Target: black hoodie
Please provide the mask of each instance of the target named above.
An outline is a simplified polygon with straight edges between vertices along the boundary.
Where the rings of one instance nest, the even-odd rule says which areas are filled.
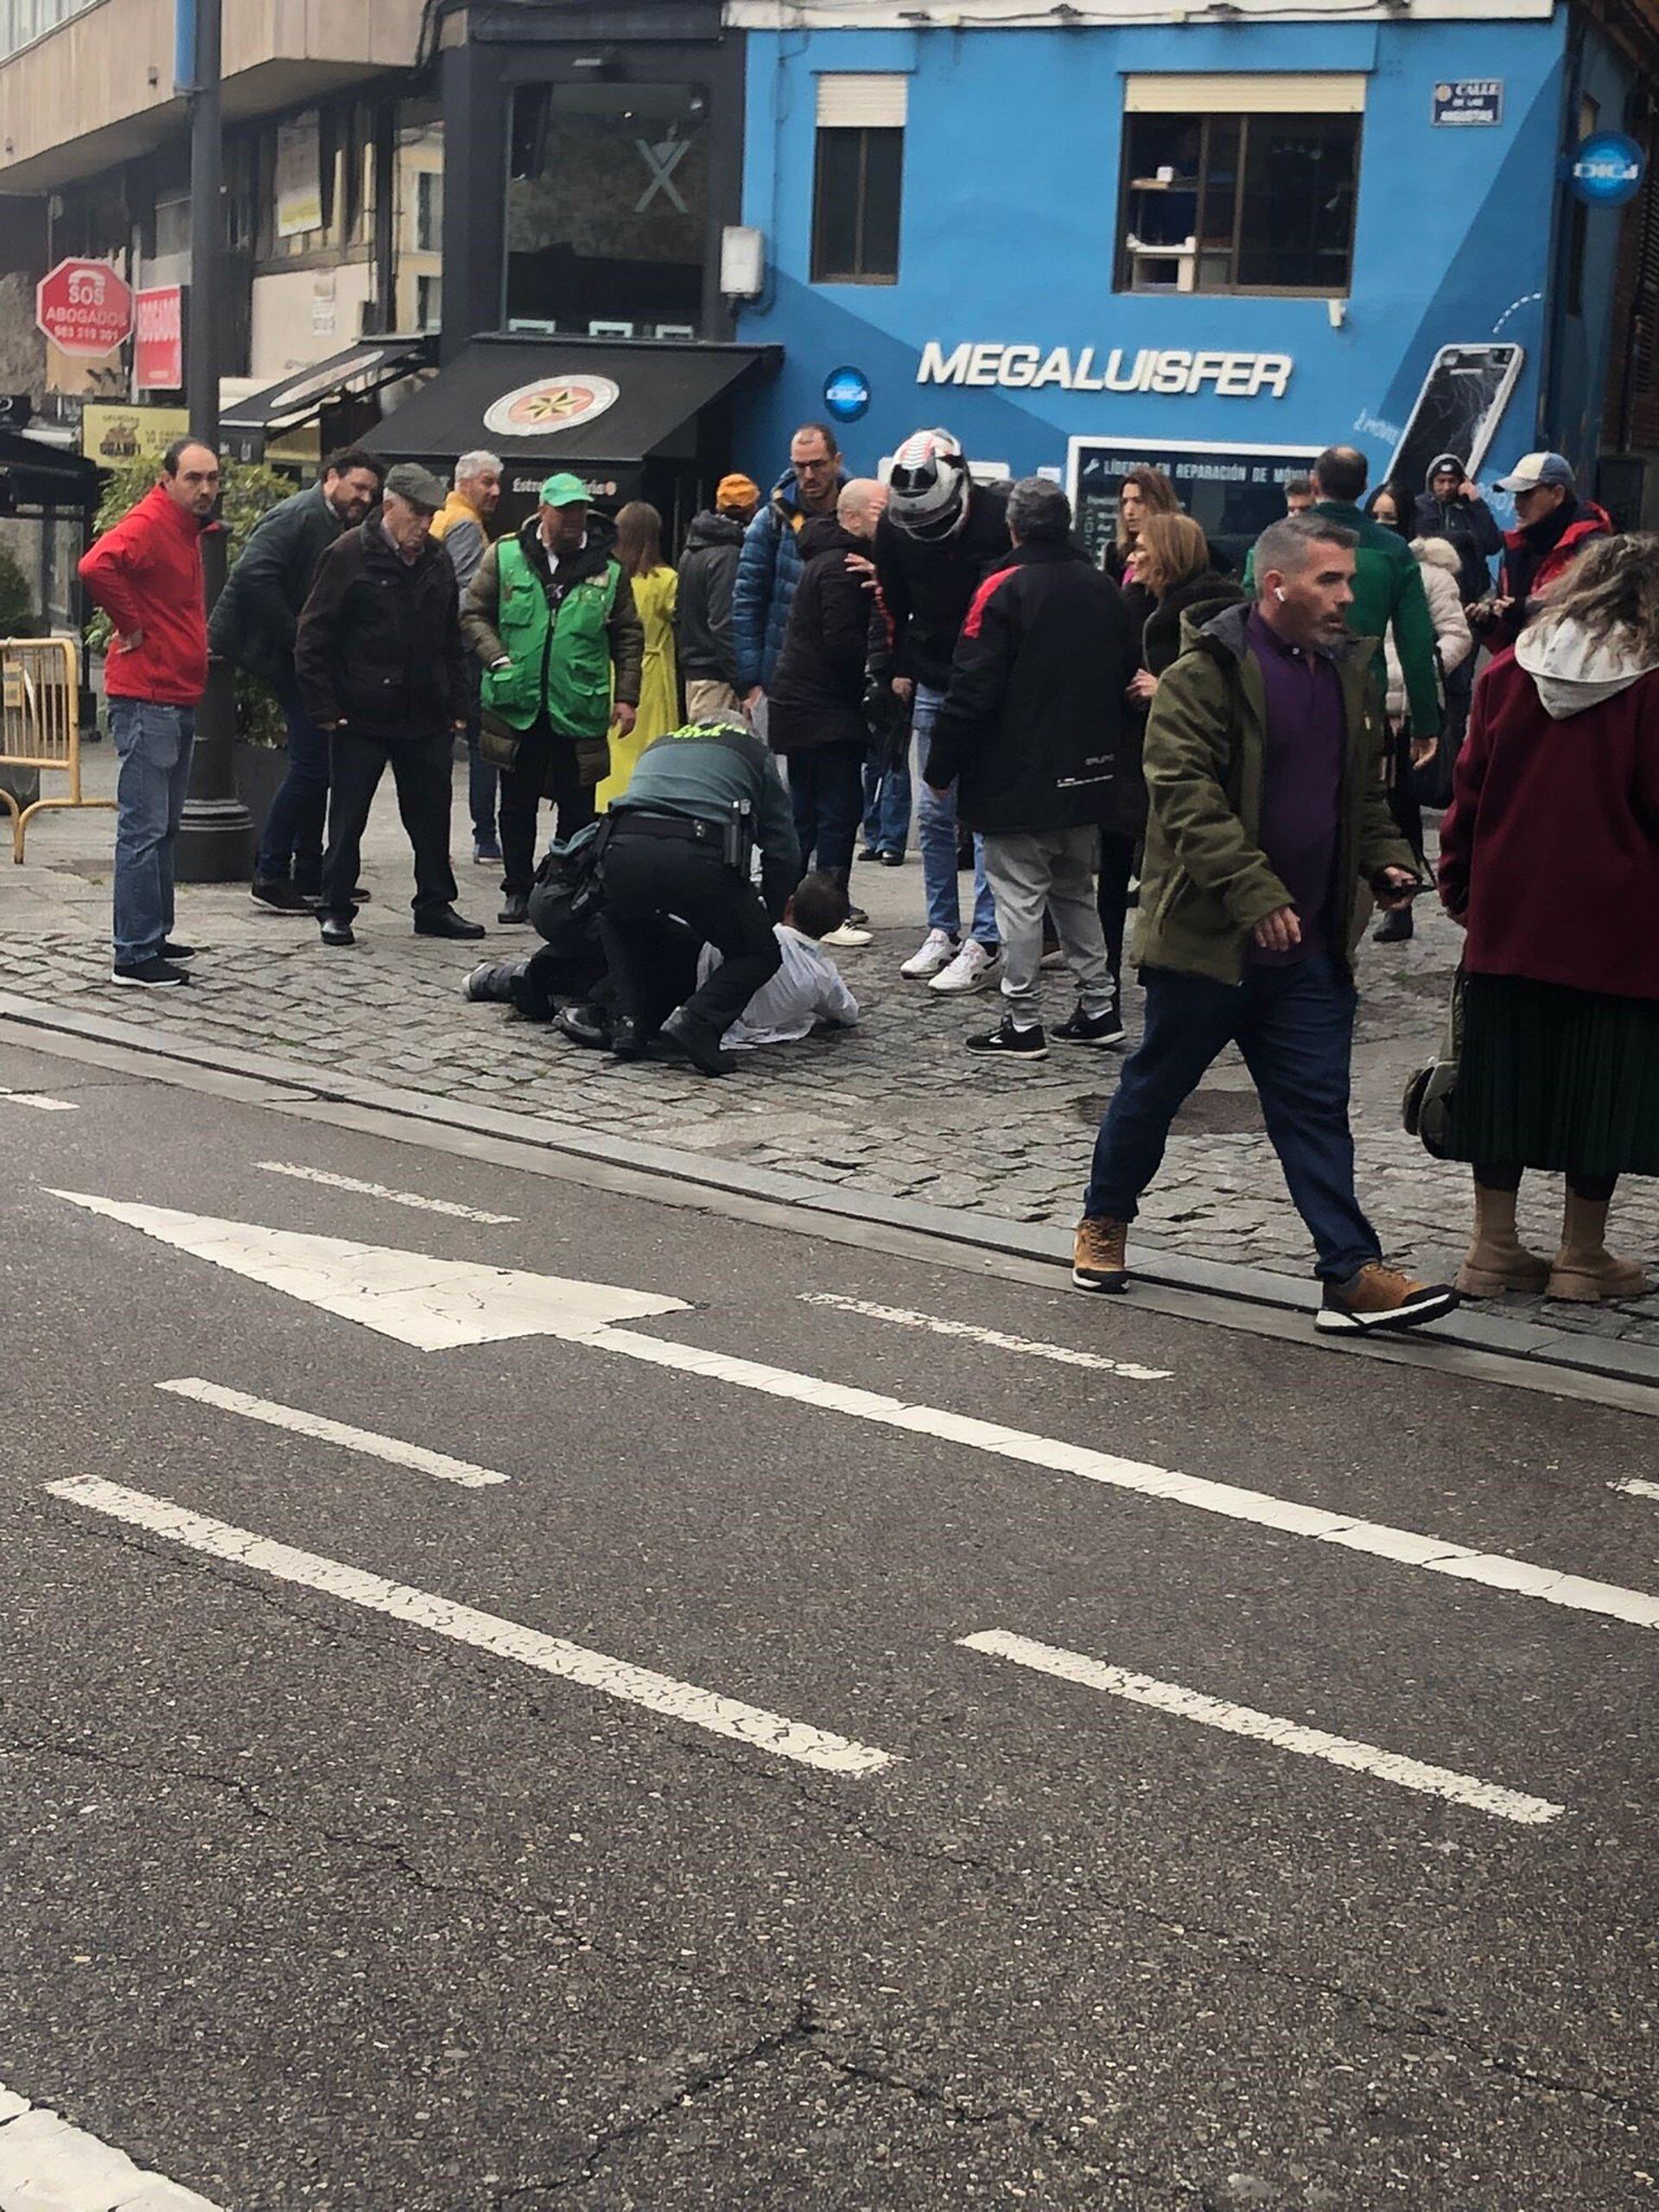
[[[1435,497],[1431,487],[1434,474],[1449,467],[1457,469],[1460,483],[1467,476],[1464,462],[1455,453],[1438,454],[1430,463],[1427,479],[1430,486],[1415,501],[1414,519],[1416,536],[1441,537],[1452,543],[1459,556],[1460,593],[1466,606],[1490,595],[1492,586],[1488,557],[1503,550],[1503,533],[1484,499],[1466,500],[1458,494],[1445,503]]]
[[[848,568],[848,555],[870,557],[870,543],[846,531],[835,516],[811,518],[800,531],[799,548],[804,566],[796,588],[768,694],[767,739],[775,751],[786,753],[841,741],[868,744],[869,733],[863,709],[870,599],[862,577]]]
[[[731,624],[733,591],[744,536],[744,526],[730,516],[706,510],[694,517],[678,565],[678,590],[675,620],[679,671],[686,682],[718,681],[736,688],[737,667]]]

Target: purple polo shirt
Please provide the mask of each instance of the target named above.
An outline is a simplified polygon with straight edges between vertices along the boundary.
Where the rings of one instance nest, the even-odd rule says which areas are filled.
[[[1274,873],[1289,893],[1303,931],[1300,947],[1279,955],[1251,944],[1248,957],[1252,964],[1285,966],[1322,947],[1338,845],[1342,776],[1346,738],[1341,683],[1331,658],[1287,643],[1265,620],[1258,607],[1249,617],[1248,635],[1261,669],[1266,697],[1265,753],[1258,842]]]

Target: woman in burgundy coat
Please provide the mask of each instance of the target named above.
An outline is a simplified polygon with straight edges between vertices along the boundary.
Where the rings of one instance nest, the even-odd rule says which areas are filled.
[[[1472,1296],[1519,1289],[1586,1301],[1639,1296],[1649,1285],[1640,1265],[1609,1256],[1604,1240],[1610,1199],[1620,1173],[1659,1174],[1659,535],[1635,533],[1588,545],[1535,624],[1481,677],[1441,835],[1440,895],[1451,916],[1466,928],[1465,1032],[1452,1110],[1451,1154],[1474,1166],[1476,1234],[1458,1287]],[[1563,1241],[1552,1263],[1526,1252],[1516,1236],[1516,1193],[1525,1168],[1563,1173],[1567,1182]]]

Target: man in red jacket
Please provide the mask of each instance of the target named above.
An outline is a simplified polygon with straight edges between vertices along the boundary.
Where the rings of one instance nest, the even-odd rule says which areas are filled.
[[[80,580],[114,626],[105,670],[111,734],[120,760],[114,872],[113,982],[124,985],[170,988],[189,981],[181,962],[191,950],[171,941],[174,916],[174,848],[189,781],[196,708],[206,687],[208,659],[200,542],[219,493],[217,454],[198,440],[185,438],[168,448],[159,483],[92,547],[79,565]]]

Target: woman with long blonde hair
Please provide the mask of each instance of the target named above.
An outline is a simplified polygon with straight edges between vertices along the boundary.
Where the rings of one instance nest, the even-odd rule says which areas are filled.
[[[596,805],[602,810],[626,791],[639,757],[651,742],[678,725],[678,683],[673,625],[677,595],[677,572],[662,560],[662,518],[657,508],[643,500],[626,503],[617,515],[615,556],[630,582],[644,632],[644,657],[640,698],[633,728],[625,737],[613,727],[609,735],[610,772],[596,790]]]
[[[1446,1151],[1473,1166],[1476,1230],[1458,1286],[1471,1296],[1524,1290],[1582,1302],[1637,1297],[1649,1287],[1642,1265],[1609,1255],[1604,1238],[1611,1198],[1621,1174],[1659,1175],[1659,535],[1640,533],[1591,542],[1511,652],[1502,652],[1480,677],[1441,834],[1440,898],[1465,934],[1463,1027]],[[1560,1173],[1567,1180],[1561,1241],[1552,1262],[1524,1249],[1516,1224],[1516,1195],[1526,1169]]]

